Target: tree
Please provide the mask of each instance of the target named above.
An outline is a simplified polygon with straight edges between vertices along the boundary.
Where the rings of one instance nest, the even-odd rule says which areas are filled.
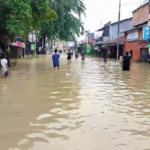
[[[81,20],[81,15],[84,14],[85,14],[85,6],[82,0],[54,0],[56,1],[50,0],[50,7],[57,12],[58,16],[58,20],[45,23],[40,26],[40,30],[41,34],[43,37],[47,37],[50,39],[56,39],[65,40],[74,39],[75,35],[79,35],[78,36],[83,33],[84,27],[83,28],[83,23]]]
[[[34,29],[34,30],[38,29],[39,25],[46,22],[55,20],[57,19],[57,15],[55,11],[50,8],[50,5],[48,0],[0,0],[0,7],[1,5],[0,12],[0,18],[1,22],[0,27],[0,35],[6,34],[10,36],[8,37],[14,37],[18,35],[20,35],[26,38],[30,31]]]

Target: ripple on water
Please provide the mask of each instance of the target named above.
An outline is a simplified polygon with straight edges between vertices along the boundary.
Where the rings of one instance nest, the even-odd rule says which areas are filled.
[[[108,150],[112,149],[117,150],[123,149],[124,150],[145,150],[149,148],[150,135],[150,131],[149,127],[150,123],[150,99],[150,88],[149,65],[143,64],[132,64],[131,72],[122,72],[119,63],[110,59],[105,65],[100,58],[87,58],[84,62],[79,59],[67,62],[65,57],[61,56],[61,69],[53,72],[51,66],[46,64],[51,64],[50,56],[44,57],[42,56],[36,59],[26,60],[21,60],[17,69],[13,68],[12,73],[9,79],[1,82],[0,87],[0,118],[1,122],[0,127],[0,149],[5,150],[51,150],[101,150],[99,149]],[[26,89],[23,93],[18,92],[19,89]],[[66,76],[66,72],[72,75]],[[7,105],[4,103],[7,99]],[[21,118],[21,121],[15,121],[19,119]],[[21,113],[14,113],[14,111],[19,112]]]
[[[37,119],[37,120],[41,120],[45,118],[48,118],[54,115],[51,114],[44,114],[40,115]]]

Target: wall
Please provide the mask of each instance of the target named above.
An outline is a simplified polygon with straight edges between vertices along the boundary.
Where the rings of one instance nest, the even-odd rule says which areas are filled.
[[[143,28],[139,28],[139,40],[142,40],[143,38]]]
[[[124,33],[121,33],[123,31],[128,30],[132,28],[132,19],[127,19],[120,22],[120,36],[120,37],[124,36]],[[112,24],[110,28],[110,34],[109,39],[112,40],[118,39],[118,22],[113,24]]]
[[[132,59],[135,60],[139,57],[140,59],[141,57],[141,51],[139,47],[138,41],[135,41],[127,42],[127,32],[125,35],[125,40],[126,42],[124,44],[124,52],[130,52],[131,49],[133,52],[133,54]]]
[[[24,56],[24,49],[13,46],[10,46],[11,51],[10,56],[10,58],[22,58],[20,57]]]
[[[141,55],[141,51],[139,47],[138,42],[134,41],[132,42],[126,42],[124,45],[124,51],[126,52],[130,52],[130,50],[133,50],[133,54],[132,59],[135,60],[139,57],[140,59]]]
[[[136,26],[144,23],[148,21],[149,7],[148,3],[146,4],[140,8],[134,11],[133,14],[133,26]]]

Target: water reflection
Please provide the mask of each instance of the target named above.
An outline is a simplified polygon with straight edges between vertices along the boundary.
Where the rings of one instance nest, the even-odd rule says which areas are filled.
[[[68,150],[72,149],[76,150],[83,149],[89,150],[110,149],[120,150],[120,148],[124,150],[134,149],[141,150],[149,149],[150,133],[149,129],[150,121],[150,101],[149,103],[150,92],[149,83],[150,85],[149,65],[145,64],[133,64],[130,72],[122,72],[119,64],[112,60],[107,63],[103,63],[99,58],[88,58],[84,61],[74,59],[68,62],[64,56],[61,57],[61,65],[60,70],[53,70],[50,56],[46,57],[40,57],[35,59],[19,60],[17,66],[11,69],[11,74],[7,81],[0,78],[0,121],[0,149],[17,150],[47,150],[51,149],[56,150]]]

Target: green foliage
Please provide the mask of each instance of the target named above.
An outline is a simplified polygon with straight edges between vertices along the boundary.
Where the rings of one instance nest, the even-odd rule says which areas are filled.
[[[1,7],[0,12],[0,18],[1,22],[0,27],[0,34],[3,35],[7,34],[12,38],[18,35],[20,35],[24,37],[27,37],[28,33],[32,30],[34,29],[34,30],[38,29],[39,25],[46,22],[55,20],[57,19],[57,15],[55,11],[50,8],[50,5],[48,0],[0,0]]]
[[[61,40],[75,40],[75,36],[78,35],[83,34],[84,30],[83,23],[81,20],[81,15],[85,15],[85,6],[82,0],[50,0],[50,7],[57,12],[58,16],[58,20],[45,23],[40,26],[40,31],[42,35],[42,36],[46,36],[50,38],[51,39],[55,39],[57,38]]]
[[[8,56],[11,52],[11,50],[7,49],[6,50],[6,54],[8,54]]]

